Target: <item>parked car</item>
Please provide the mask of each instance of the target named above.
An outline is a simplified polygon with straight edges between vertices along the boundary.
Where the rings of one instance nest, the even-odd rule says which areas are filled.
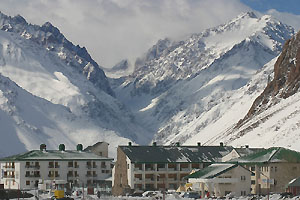
[[[185,193],[184,193],[183,197],[186,198],[190,198],[199,199],[200,198],[200,194],[196,192],[187,192]]]
[[[142,197],[143,196],[143,192],[139,191],[136,191],[134,192],[128,196],[137,197]]]

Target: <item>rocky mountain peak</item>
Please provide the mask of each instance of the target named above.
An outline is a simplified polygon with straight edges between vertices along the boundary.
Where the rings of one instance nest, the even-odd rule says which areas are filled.
[[[98,62],[94,61],[88,52],[85,47],[76,46],[66,38],[60,31],[57,27],[53,26],[50,22],[46,22],[41,26],[29,24],[26,21],[22,16],[18,15],[13,17],[0,13],[0,30],[4,31],[11,32],[18,34],[25,38],[30,40],[42,46],[53,53],[56,54],[70,66],[76,69],[81,73],[98,88],[104,91],[110,95],[115,96],[115,95],[109,84],[108,80],[104,72],[97,63]],[[88,73],[86,72],[88,67]]]
[[[292,28],[277,21],[268,16],[263,16],[259,18],[252,12],[248,12],[240,15],[227,23],[208,29],[200,33],[192,35],[183,41],[171,42],[167,39],[158,41],[147,53],[145,58],[138,60],[138,67],[136,67],[134,73],[129,77],[133,82],[133,88],[132,95],[140,95],[143,93],[149,93],[155,95],[163,93],[171,87],[176,82],[194,77],[199,73],[227,55],[227,53],[246,41],[251,41],[250,44],[261,45],[267,51],[272,54],[276,55],[280,53],[282,44],[285,40],[291,37],[294,33]]]

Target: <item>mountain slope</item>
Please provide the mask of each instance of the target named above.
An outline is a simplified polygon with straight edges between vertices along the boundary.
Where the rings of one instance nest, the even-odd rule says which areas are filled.
[[[103,71],[95,61],[91,57],[85,48],[73,45],[70,41],[68,41],[60,31],[49,22],[47,22],[41,26],[29,24],[26,21],[22,16],[18,15],[14,17],[7,16],[0,12],[0,30],[16,33],[25,38],[32,41],[57,55],[69,66],[76,69],[80,72],[84,74],[89,81],[90,81],[98,88],[113,96],[113,92],[108,83],[107,77],[105,75]]]
[[[145,64],[141,67],[137,68],[130,78],[133,83],[133,87],[132,94],[140,94],[144,93],[151,94],[160,94],[168,89],[179,80],[185,80],[192,77],[203,69],[209,67],[215,60],[220,58],[235,45],[240,43],[244,40],[248,38],[261,44],[275,53],[278,54],[281,49],[281,45],[293,32],[292,28],[282,24],[269,16],[265,16],[258,18],[254,13],[250,12],[241,15],[227,23],[214,28],[209,29],[199,34],[195,34],[183,41],[171,43],[167,40],[161,45],[163,41],[159,41],[156,46],[163,46],[160,54],[152,59],[144,61]],[[149,50],[150,56],[145,57],[151,57],[151,51]]]
[[[251,142],[261,145],[281,145],[290,147],[299,150],[298,143],[300,139],[299,135],[297,131],[300,125],[299,117],[300,95],[299,97],[300,68],[300,64],[298,61],[300,58],[300,32],[285,43],[281,54],[274,65],[274,76],[273,80],[269,82],[267,86],[255,100],[246,116],[239,121],[237,125],[225,134],[223,140],[229,143],[237,144],[252,138]],[[265,144],[262,143],[263,140]]]
[[[61,117],[50,118],[40,117],[46,120],[36,126],[35,120],[30,120],[30,113],[36,113],[28,109],[26,113],[21,112],[16,114],[20,121],[24,121],[27,127],[36,127],[39,131],[40,136],[36,139],[36,134],[28,134],[36,128],[20,131],[20,123],[11,122],[12,127],[8,133],[0,133],[4,138],[9,134],[16,134],[15,143],[23,143],[26,149],[38,148],[40,143],[45,143],[51,148],[56,148],[57,144],[63,142],[74,146],[69,148],[75,148],[75,143],[81,142],[85,145],[92,145],[95,141],[104,140],[110,143],[110,151],[112,152],[116,146],[123,142],[132,141],[143,144],[149,141],[147,134],[144,135],[138,134],[144,130],[135,123],[135,119],[131,112],[126,109],[124,105],[114,98],[114,94],[102,70],[98,67],[99,70],[88,70],[97,67],[89,62],[78,56],[78,52],[69,49],[58,41],[54,42],[48,42],[48,46],[40,42],[41,37],[25,37],[17,31],[3,31],[3,25],[0,34],[0,72],[1,76],[7,77],[28,93],[58,107],[54,109],[57,113],[48,110],[44,114],[57,115],[63,113]],[[35,105],[33,100],[28,106],[34,107],[38,110],[43,110],[41,104]],[[44,34],[38,29],[32,29],[31,34],[40,36]],[[73,62],[75,58],[82,61],[75,64]],[[1,128],[5,125],[5,121],[0,121]],[[22,104],[18,107],[23,110],[26,105]],[[9,148],[2,154],[10,154]],[[16,23],[8,27],[18,26],[17,19]],[[21,19],[20,26],[24,26],[24,21]],[[6,110],[5,105],[1,110]],[[29,25],[29,29],[35,25]],[[49,44],[53,47],[49,50]],[[50,36],[50,32],[45,35]],[[56,125],[48,128],[52,124]],[[63,114],[67,112],[71,114]],[[85,73],[85,68],[88,73]]]
[[[174,43],[169,47],[163,50],[162,54],[158,57],[146,62],[144,66],[139,68],[120,86],[115,90],[118,98],[135,112],[140,124],[154,133],[154,140],[160,143],[167,144],[176,142],[189,143],[195,143],[194,136],[201,134],[207,127],[214,128],[214,124],[228,112],[233,104],[237,103],[242,96],[235,96],[235,93],[245,86],[255,73],[279,54],[283,42],[294,34],[292,28],[277,21],[268,16],[263,16],[259,18],[252,13],[245,13],[227,23],[205,31],[199,34],[195,34],[183,41]],[[250,106],[249,102],[248,107],[244,108],[244,113],[238,116],[242,117]],[[231,120],[229,127],[236,122]],[[199,136],[200,142],[206,142]],[[251,99],[256,98],[251,95]]]

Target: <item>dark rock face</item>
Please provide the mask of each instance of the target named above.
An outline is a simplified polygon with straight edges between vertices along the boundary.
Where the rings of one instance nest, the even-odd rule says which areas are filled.
[[[240,120],[237,125],[238,128],[247,121],[253,116],[267,109],[273,105],[278,103],[283,97],[283,99],[287,98],[291,96],[299,91],[300,81],[300,31],[294,37],[286,41],[283,47],[282,53],[277,60],[274,66],[274,78],[267,86],[263,92],[254,102],[252,106],[247,114],[244,119]]]
[[[31,40],[47,49],[52,52],[57,54],[62,53],[66,55],[63,59],[68,65],[77,69],[81,73],[98,88],[102,90],[112,96],[115,96],[113,91],[110,86],[107,78],[103,70],[99,66],[91,57],[87,51],[85,47],[76,46],[71,42],[65,38],[63,34],[54,26],[49,22],[47,22],[41,26],[29,24],[26,21],[22,16],[18,15],[14,17],[7,16],[0,12],[0,30],[9,32],[13,32],[18,34],[27,39]]]

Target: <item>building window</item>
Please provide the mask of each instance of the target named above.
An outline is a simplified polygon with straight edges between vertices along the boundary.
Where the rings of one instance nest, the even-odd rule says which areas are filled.
[[[73,162],[71,161],[68,162],[68,167],[73,167]]]
[[[276,168],[275,166],[274,171],[277,172],[277,167]]]
[[[246,176],[241,176],[241,180],[244,181],[246,180]]]
[[[255,180],[251,180],[251,184],[254,185],[255,185]]]
[[[59,162],[55,162],[55,168],[59,168],[60,167],[58,163]]]
[[[241,196],[246,196],[246,191],[241,191]]]
[[[30,185],[30,181],[27,180],[26,183],[26,185]]]
[[[251,168],[251,171],[255,171],[255,166],[251,166],[250,170]]]
[[[30,175],[30,171],[26,171],[25,173],[25,177],[29,177]]]
[[[51,168],[54,168],[54,162],[49,162],[49,166],[47,167]]]

